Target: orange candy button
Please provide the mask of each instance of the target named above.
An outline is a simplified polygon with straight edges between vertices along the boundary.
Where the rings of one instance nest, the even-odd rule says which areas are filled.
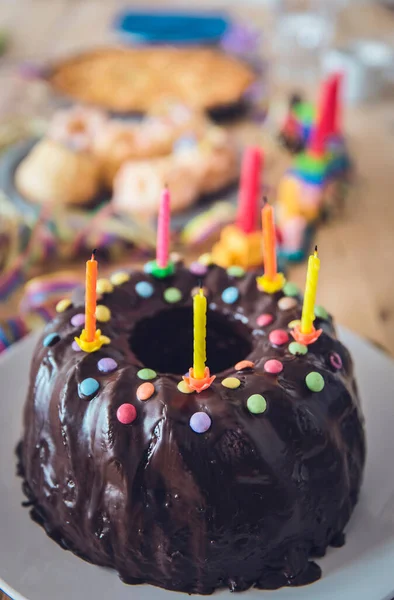
[[[242,370],[249,368],[253,368],[254,367],[254,363],[251,361],[246,360],[242,360],[235,365],[235,370],[239,371]]]
[[[145,382],[138,387],[136,395],[139,400],[143,401],[147,400],[154,394],[155,390],[154,386],[153,384],[149,382]]]

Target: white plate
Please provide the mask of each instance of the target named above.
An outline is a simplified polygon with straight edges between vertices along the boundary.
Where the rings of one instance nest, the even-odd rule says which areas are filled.
[[[362,339],[347,331],[342,331],[341,337],[354,356],[367,424],[368,454],[366,473],[361,499],[347,530],[347,543],[342,549],[330,549],[326,557],[320,561],[324,578],[310,586],[294,589],[285,588],[274,592],[248,591],[238,597],[248,600],[362,600],[390,600],[394,595],[394,393],[394,362]],[[88,564],[62,549],[45,535],[44,531],[30,519],[28,509],[22,507],[21,480],[15,476],[15,462],[14,450],[21,433],[21,415],[27,386],[29,365],[35,342],[34,336],[16,345],[0,362],[1,401],[0,408],[0,587],[16,600],[163,600],[180,599],[182,595],[149,586],[125,586],[114,572]],[[234,600],[235,596],[227,591],[222,591],[213,596],[222,600]]]

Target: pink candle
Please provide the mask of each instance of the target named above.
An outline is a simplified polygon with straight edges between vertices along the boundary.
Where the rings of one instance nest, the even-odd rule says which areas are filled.
[[[157,235],[156,254],[156,259],[157,265],[161,268],[167,267],[169,260],[170,225],[170,195],[167,187],[163,189],[161,199],[159,211]]]
[[[237,217],[237,226],[245,233],[251,233],[258,229],[259,201],[261,190],[261,174],[263,162],[263,154],[261,149],[257,147],[248,147],[245,151],[242,163],[239,193],[239,201]]]

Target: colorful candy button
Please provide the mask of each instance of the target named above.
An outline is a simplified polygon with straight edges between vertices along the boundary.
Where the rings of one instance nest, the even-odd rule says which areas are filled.
[[[280,329],[276,329],[276,330],[271,331],[269,335],[269,340],[273,345],[278,346],[288,343],[289,337],[288,333],[284,330]]]
[[[185,394],[189,394],[193,393],[193,391],[187,384],[184,380],[181,380],[177,385],[178,390],[183,393]],[[187,375],[189,375],[188,372]]]
[[[238,378],[234,377],[230,377],[223,379],[222,384],[225,387],[229,389],[236,389],[241,385],[241,381]]]
[[[258,317],[256,321],[258,326],[263,327],[267,326],[273,322],[273,315],[268,313],[263,313]]]
[[[321,374],[317,372],[311,372],[305,377],[305,382],[309,390],[313,392],[318,392],[322,391],[325,385],[324,379],[323,378]]]
[[[98,391],[99,387],[99,383],[96,379],[92,378],[86,378],[80,383],[79,388],[79,395],[82,396],[88,397],[93,395]]]
[[[339,370],[342,368],[343,364],[342,358],[341,357],[338,353],[334,352],[332,352],[329,357],[329,360],[331,365],[335,370]]]
[[[211,419],[207,413],[201,411],[194,413],[190,419],[189,423],[192,430],[197,433],[205,433],[211,426]]]
[[[110,280],[105,278],[101,278],[97,280],[96,291],[98,294],[111,293],[112,293],[114,288]]]
[[[273,359],[269,359],[264,365],[264,371],[270,374],[279,374],[283,369],[283,365],[279,360]]]
[[[153,370],[148,368],[143,368],[137,372],[137,375],[140,379],[145,380],[149,380],[153,379],[157,377],[157,373]]]
[[[232,286],[227,288],[223,291],[221,296],[224,303],[228,304],[232,304],[236,302],[238,300],[239,296],[239,292],[237,288]]]
[[[202,265],[209,266],[212,264],[212,257],[210,253],[204,253],[198,258],[198,262],[202,264]]]
[[[152,296],[154,292],[154,290],[153,285],[146,281],[139,281],[135,286],[136,293],[141,297],[144,298],[148,298]]]
[[[278,300],[278,308],[283,311],[292,309],[292,308],[296,307],[298,303],[296,298],[292,297],[284,296]]]
[[[294,341],[290,343],[288,347],[289,351],[292,355],[303,355],[307,354],[308,350],[307,346],[300,343]]]
[[[263,395],[257,394],[253,394],[248,398],[247,403],[247,407],[249,411],[253,414],[261,414],[265,412],[267,408],[267,404],[266,400]]]
[[[51,347],[53,346],[61,339],[58,333],[51,333],[46,336],[43,341],[43,346],[46,347]]]
[[[287,296],[291,297],[298,296],[300,292],[298,286],[295,284],[290,282],[286,282],[283,288],[283,293]]]
[[[73,351],[79,352],[82,351],[80,347],[75,340],[74,340],[71,345]]]
[[[111,313],[110,309],[106,306],[102,305],[97,305],[96,310],[96,317],[97,321],[102,322],[108,322],[111,318]]]
[[[166,302],[171,304],[179,302],[182,298],[182,294],[180,290],[178,288],[174,287],[169,287],[171,288],[168,288],[164,291],[163,296]]]
[[[205,276],[208,271],[208,266],[199,262],[194,262],[190,265],[189,269],[192,274],[202,277]]]
[[[314,307],[314,313],[316,317],[321,319],[324,320],[328,320],[329,316],[328,312],[327,311],[323,306],[319,305],[318,305]]]
[[[300,319],[297,319],[290,321],[288,324],[289,329],[293,329],[301,324],[301,320]]]
[[[121,285],[126,282],[130,280],[130,276],[126,271],[123,271],[112,274],[110,278],[110,282],[114,285],[117,286]]]
[[[144,401],[148,400],[154,393],[155,389],[153,384],[149,382],[145,382],[139,386],[137,390],[136,395],[139,400]]]
[[[83,313],[78,313],[74,315],[73,316],[70,321],[72,326],[76,327],[80,327],[84,325],[85,323],[85,314]]]
[[[97,364],[98,369],[99,371],[104,373],[108,373],[112,372],[117,369],[118,365],[116,361],[113,359],[109,357],[105,357],[105,358],[100,359]]]
[[[151,274],[154,269],[155,265],[155,261],[151,260],[153,261],[149,261],[146,263],[145,264],[143,268],[144,272],[148,274]]]
[[[61,313],[68,309],[71,305],[72,303],[70,299],[65,298],[65,299],[60,300],[56,305],[56,312]]]
[[[243,267],[234,265],[235,266],[230,266],[227,270],[227,274],[230,276],[234,277],[239,278],[243,277],[245,274],[245,270]]]
[[[251,368],[254,368],[254,362],[246,360],[242,360],[244,361],[240,361],[234,366],[235,370],[239,371]]]
[[[134,406],[128,403],[123,403],[117,410],[117,418],[120,423],[127,425],[131,423],[135,420],[137,416],[137,412]]]

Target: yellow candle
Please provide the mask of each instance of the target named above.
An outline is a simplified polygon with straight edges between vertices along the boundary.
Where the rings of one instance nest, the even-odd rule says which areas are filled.
[[[315,318],[314,311],[320,265],[320,260],[317,254],[317,247],[316,245],[314,254],[309,256],[303,306],[302,313],[300,330],[302,334],[308,334],[312,332],[313,328],[313,322]]]
[[[202,289],[200,289],[199,294],[194,295],[193,304],[193,315],[194,337],[193,372],[194,378],[203,380],[205,371],[206,351],[206,322],[207,302]]]

